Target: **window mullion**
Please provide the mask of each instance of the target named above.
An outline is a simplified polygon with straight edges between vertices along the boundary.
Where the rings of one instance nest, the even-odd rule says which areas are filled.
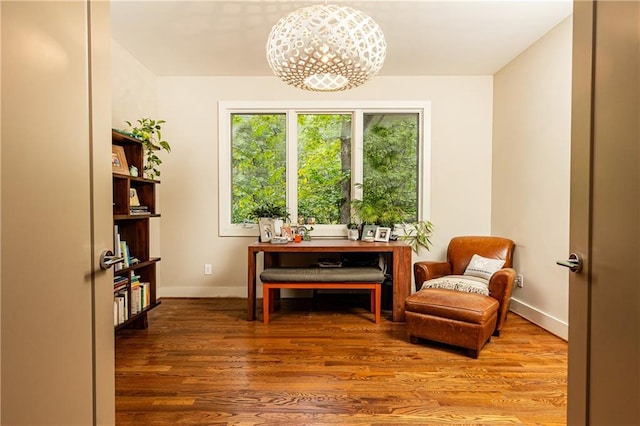
[[[418,198],[418,220],[429,220],[431,212],[431,144],[431,135],[430,131],[431,127],[431,115],[430,104],[426,104],[424,108],[420,111],[419,127],[418,172],[418,189],[419,193]]]
[[[298,196],[297,192],[298,184],[298,145],[297,112],[294,110],[287,110],[287,117],[286,139],[287,149],[287,154],[286,173],[287,177],[286,182],[287,191],[286,200],[287,206],[293,223],[297,222],[298,213],[297,209],[298,205]]]
[[[362,187],[356,187],[356,184],[361,184],[363,181],[363,157],[364,119],[364,111],[360,109],[356,109],[353,113],[353,120],[352,135],[353,139],[352,146],[351,182],[352,188],[352,199],[362,199]]]

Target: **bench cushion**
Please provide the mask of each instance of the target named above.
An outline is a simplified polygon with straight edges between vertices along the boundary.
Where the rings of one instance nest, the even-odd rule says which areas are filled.
[[[376,267],[344,267],[332,268],[310,267],[277,267],[265,269],[260,275],[261,282],[378,282],[382,283],[385,277],[382,271]]]

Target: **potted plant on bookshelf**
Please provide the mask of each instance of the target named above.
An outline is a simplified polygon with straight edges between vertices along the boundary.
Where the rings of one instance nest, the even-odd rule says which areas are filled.
[[[166,141],[162,140],[161,129],[161,125],[166,122],[163,120],[154,120],[147,118],[142,118],[137,120],[138,126],[133,126],[130,121],[125,121],[130,128],[132,135],[142,142],[145,152],[144,176],[150,179],[154,179],[160,176],[159,166],[163,161],[157,156],[157,151],[164,150],[169,153],[171,150],[170,144]]]

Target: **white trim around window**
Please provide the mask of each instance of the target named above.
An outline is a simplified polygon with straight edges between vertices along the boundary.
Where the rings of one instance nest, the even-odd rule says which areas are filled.
[[[353,124],[352,183],[362,179],[362,164],[363,114],[380,112],[397,113],[416,113],[420,114],[419,127],[418,214],[420,220],[430,220],[431,178],[431,103],[427,101],[392,102],[386,101],[294,102],[250,102],[244,101],[232,102],[220,101],[218,105],[219,186],[219,236],[258,236],[258,224],[231,224],[231,186],[232,182],[231,169],[231,115],[239,113],[287,113],[287,174],[288,186],[296,187],[297,167],[296,150],[291,148],[295,145],[296,113],[353,113]],[[347,237],[346,225],[314,225],[313,237]],[[297,205],[295,193],[287,190],[287,204],[292,207]],[[358,188],[352,188],[354,196],[358,197]],[[297,217],[297,212],[291,212],[293,217]]]

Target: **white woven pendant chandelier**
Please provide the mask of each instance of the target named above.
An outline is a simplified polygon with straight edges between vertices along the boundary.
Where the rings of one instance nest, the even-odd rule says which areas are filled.
[[[301,8],[282,18],[272,29],[267,42],[267,60],[274,73],[286,83],[302,89],[313,91],[341,91],[356,87],[364,83],[377,74],[383,66],[386,54],[386,43],[380,26],[370,17],[362,12],[349,7],[325,4]]]

